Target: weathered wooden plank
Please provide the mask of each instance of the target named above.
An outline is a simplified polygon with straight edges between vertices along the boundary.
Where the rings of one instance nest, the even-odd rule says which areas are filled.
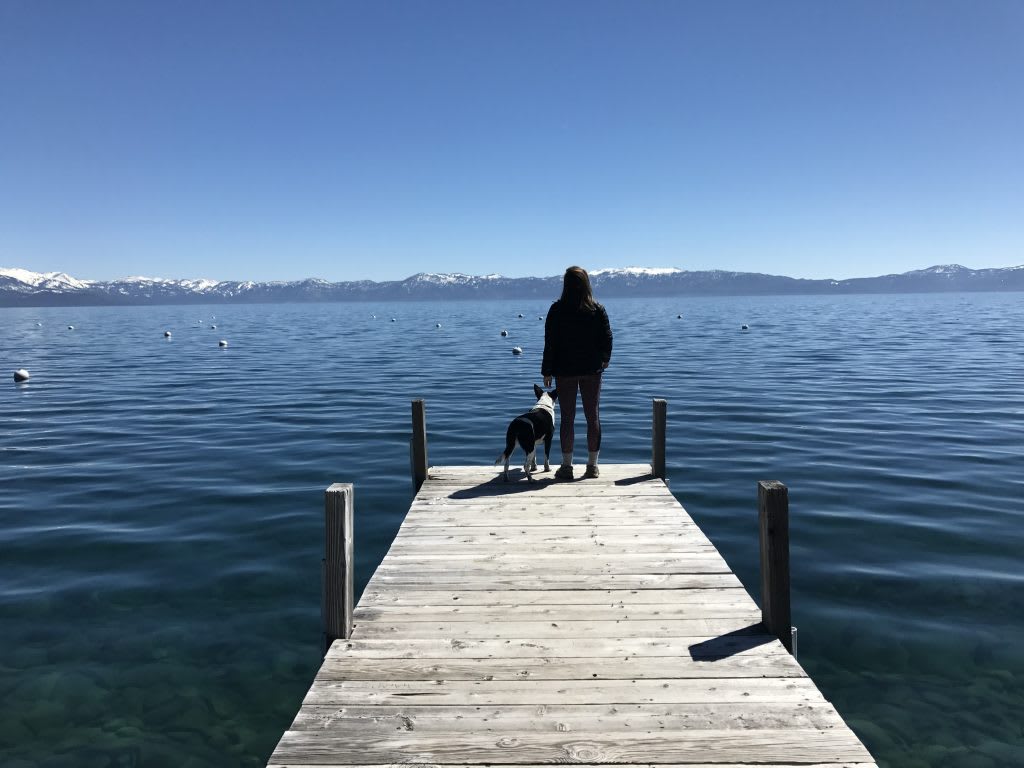
[[[278,747],[276,758],[279,762],[310,763],[329,757],[342,762],[388,762],[419,763],[432,761],[507,764],[530,762],[564,762],[629,763],[706,761],[710,757],[727,762],[776,762],[867,761],[871,757],[852,733],[842,729],[765,729],[761,730],[717,729],[704,731],[690,730],[637,734],[588,732],[511,734],[499,737],[486,733],[460,733],[457,740],[447,735],[394,731],[386,738],[354,740],[349,733],[294,731],[286,733]]]
[[[517,526],[513,523],[498,526],[492,522],[491,527],[470,532],[455,533],[456,528],[438,529],[422,529],[412,533],[407,529],[399,532],[396,544],[429,548],[440,546],[489,546],[523,543],[548,543],[565,545],[575,543],[590,543],[598,542],[623,545],[674,543],[697,544],[711,547],[711,543],[696,527],[662,526],[660,530],[649,530],[643,527],[612,526],[562,529],[555,531]]]
[[[737,603],[717,603],[693,605],[576,605],[520,606],[508,605],[489,608],[484,606],[359,606],[354,613],[354,622],[362,624],[377,621],[387,623],[432,622],[465,622],[490,623],[544,621],[626,621],[740,617],[748,619],[757,612],[757,607],[750,599]]]
[[[645,554],[666,557],[680,555],[718,555],[718,551],[709,544],[696,542],[639,542],[635,544],[594,541],[582,541],[562,543],[524,540],[516,543],[470,544],[431,547],[397,541],[389,548],[389,554],[398,557],[439,557],[441,549],[447,551],[452,559],[463,558],[485,558],[547,555],[552,556],[591,556],[614,557]]]
[[[371,579],[370,585],[383,587],[387,586],[404,589],[419,588],[436,588],[447,586],[485,590],[593,589],[602,590],[612,588],[635,589],[676,589],[724,587],[740,587],[740,582],[734,574],[725,572],[709,573],[666,573],[660,574],[606,573],[597,578],[592,573],[558,574],[531,573],[514,575],[509,573],[485,572],[477,574],[472,584],[467,582],[463,574],[431,571],[412,573],[398,569],[390,569],[384,572],[379,569]]]
[[[524,567],[550,572],[557,570],[573,572],[581,569],[594,571],[609,567],[621,573],[625,568],[642,572],[658,573],[664,568],[677,568],[682,564],[713,565],[718,569],[729,569],[720,555],[716,551],[667,553],[624,553],[607,556],[602,553],[568,553],[564,555],[549,553],[505,552],[482,553],[471,551],[416,553],[407,555],[401,553],[389,554],[384,564],[393,567],[415,567],[421,564],[436,568],[439,561],[452,563],[452,568],[463,568],[474,562],[489,563],[493,567]]]
[[[644,763],[644,768],[750,768],[754,766],[758,768],[878,768],[877,763],[841,761],[824,763],[803,764],[787,763],[724,763]],[[431,762],[421,762],[412,766],[408,763],[376,763],[370,764],[363,763],[344,763],[345,768],[479,768],[480,763],[473,764],[446,762],[442,764]],[[301,765],[305,768],[337,768],[340,763],[305,763],[291,762],[292,766]],[[607,768],[607,763],[596,763],[574,762],[575,768]],[[517,768],[550,768],[550,764],[535,764],[517,763]],[[288,768],[288,766],[273,761],[266,768]]]
[[[724,601],[742,601],[752,606],[753,601],[742,587],[701,589],[652,589],[648,590],[604,589],[574,590],[493,590],[454,589],[446,590],[429,589],[412,591],[368,587],[362,594],[359,606],[404,605],[417,606],[458,604],[491,606],[512,605],[572,605],[607,604],[628,605],[651,604],[700,604]]]
[[[644,763],[644,768],[750,768],[754,766],[758,768],[878,768],[877,763],[838,761],[836,762],[807,764],[781,763],[704,763]],[[377,763],[369,764],[365,763],[344,763],[345,768],[480,768],[480,763],[473,764],[446,762],[442,764],[431,762],[422,762],[411,765],[407,763]],[[307,763],[291,762],[292,766],[301,765],[305,768],[337,768],[340,763]],[[607,763],[595,763],[573,762],[575,768],[607,768]],[[517,768],[550,768],[550,764],[535,764],[517,763]],[[285,765],[273,761],[266,768],[290,768]]]
[[[620,525],[628,518],[631,525],[673,525],[682,529],[696,526],[682,517],[634,512],[575,512],[563,509],[559,515],[549,510],[526,514],[518,513],[507,515],[493,509],[488,515],[481,511],[477,516],[470,516],[438,511],[418,515],[407,519],[400,528],[399,536],[433,528],[450,528],[455,525],[465,529],[480,527],[494,529],[496,522],[507,519],[517,524],[538,527],[556,526],[560,528],[566,527]]]
[[[672,659],[635,657],[552,658],[518,659],[512,658],[438,659],[428,658],[406,659],[375,659],[352,654],[343,657],[335,656],[323,663],[316,680],[352,681],[365,680],[413,681],[418,680],[562,680],[589,679],[610,680],[741,677],[769,678],[800,677],[806,673],[791,657],[751,655],[721,658],[693,659],[687,656]]]
[[[385,563],[392,568],[436,567],[437,562],[448,562],[453,570],[486,570],[510,568],[515,569],[540,569],[546,572],[600,572],[604,570],[619,572],[625,570],[655,573],[664,572],[678,572],[683,568],[697,568],[701,572],[730,572],[729,567],[717,552],[711,551],[700,552],[638,553],[623,552],[610,555],[600,550],[593,553],[556,552],[522,553],[461,551],[443,552],[389,553]]]
[[[497,520],[490,518],[489,525],[469,527],[456,523],[446,526],[437,525],[423,526],[406,522],[399,531],[398,538],[419,541],[430,540],[440,544],[441,540],[453,538],[458,541],[468,543],[474,540],[482,541],[495,537],[526,537],[546,540],[600,537],[625,538],[636,537],[653,540],[667,538],[704,540],[710,543],[704,534],[695,524],[681,525],[676,522],[661,524],[625,521],[596,525],[550,524],[542,525],[522,524],[515,520]]]
[[[352,637],[376,637],[449,637],[455,639],[489,637],[505,639],[561,637],[587,634],[593,636],[616,637],[651,637],[676,636],[713,638],[726,633],[743,631],[760,632],[760,614],[753,612],[746,616],[707,619],[706,618],[620,621],[532,621],[506,622],[481,625],[470,622],[356,622]]]
[[[452,505],[423,507],[407,515],[402,527],[407,529],[425,526],[444,527],[474,525],[480,522],[490,527],[503,526],[557,525],[574,526],[585,524],[604,526],[645,526],[650,525],[673,526],[680,530],[696,530],[696,524],[688,517],[677,509],[632,505],[628,507],[616,508],[609,506],[597,509],[589,505],[559,505],[557,510],[547,506],[540,506],[529,509],[521,509],[517,506],[461,507]]]
[[[605,733],[617,732],[670,731],[720,729],[822,729],[842,727],[843,721],[831,705],[799,703],[782,709],[777,703],[735,702],[721,703],[696,703],[605,705],[512,705],[485,707],[467,706],[394,705],[364,706],[319,705],[302,707],[292,727],[301,730],[325,730],[342,723],[348,730],[365,729],[369,733],[399,730],[456,734],[467,731],[482,732],[556,732],[595,731]]]
[[[503,510],[526,512],[534,511],[541,512],[549,505],[551,510],[556,512],[565,509],[587,509],[597,512],[607,511],[652,510],[681,517],[686,513],[674,497],[666,493],[658,494],[654,493],[626,496],[607,491],[603,494],[595,493],[586,496],[578,495],[568,495],[547,499],[534,498],[519,494],[486,497],[418,496],[412,502],[410,512],[418,512],[430,509],[447,508],[469,512],[498,507]]]
[[[777,639],[769,635],[750,632],[711,638],[674,636],[662,637],[605,637],[584,636],[500,639],[496,638],[353,638],[346,641],[335,641],[328,653],[327,659],[341,658],[353,653],[366,658],[487,658],[628,657],[709,658],[743,655],[770,657],[789,655]]]
[[[802,702],[825,703],[824,699],[808,677],[788,677],[783,680],[754,678],[674,678],[623,680],[578,679],[570,680],[463,681],[459,680],[376,681],[344,681],[320,680],[308,693],[304,703],[311,705],[338,704],[419,703],[487,706],[505,704],[594,704],[738,702],[776,702],[780,704]]]
[[[693,556],[681,556],[667,560],[661,559],[636,563],[609,561],[596,557],[581,559],[575,562],[565,562],[549,557],[545,563],[540,556],[532,561],[512,562],[506,559],[480,560],[465,560],[455,563],[447,574],[448,578],[457,577],[467,581],[479,579],[482,584],[489,577],[533,576],[539,568],[548,568],[545,577],[586,575],[595,579],[595,586],[606,588],[613,585],[600,582],[596,579],[617,574],[629,574],[643,571],[650,575],[729,573],[728,566],[719,558],[700,558]],[[399,562],[401,558],[387,558],[377,571],[383,574],[400,574],[426,576],[437,572],[431,562],[438,563],[443,562],[409,558],[407,562]]]
[[[495,550],[509,554],[530,554],[535,546],[550,549],[561,547],[568,551],[576,548],[588,553],[598,547],[607,547],[611,550],[634,547],[636,552],[640,552],[642,547],[647,547],[654,551],[673,551],[716,552],[716,548],[708,541],[693,533],[686,535],[645,537],[638,533],[619,535],[595,533],[588,535],[582,531],[578,536],[545,536],[541,534],[526,535],[509,528],[507,533],[491,528],[478,537],[469,537],[459,540],[449,536],[420,536],[404,531],[400,532],[390,548],[393,552],[414,552],[418,550],[435,550],[440,547],[453,551]]]
[[[647,511],[674,518],[685,519],[686,513],[671,496],[653,494],[641,496],[623,497],[610,493],[585,497],[569,496],[553,499],[528,499],[520,496],[495,497],[484,499],[466,499],[446,497],[417,497],[413,502],[409,511],[413,516],[442,509],[458,513],[475,514],[489,510],[498,510],[510,519],[516,519],[515,515],[534,513],[539,514],[560,514],[567,511],[588,512],[596,514],[612,514],[637,513]]]

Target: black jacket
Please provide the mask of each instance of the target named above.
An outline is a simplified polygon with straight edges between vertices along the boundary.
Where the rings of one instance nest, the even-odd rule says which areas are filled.
[[[596,373],[602,371],[602,364],[610,361],[613,337],[607,313],[604,307],[598,303],[595,310],[574,310],[563,306],[559,300],[552,304],[547,316],[545,326],[545,344],[541,372],[542,376],[576,376]]]

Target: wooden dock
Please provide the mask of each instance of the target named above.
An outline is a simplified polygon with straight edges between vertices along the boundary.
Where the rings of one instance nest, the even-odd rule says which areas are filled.
[[[603,465],[600,478],[556,483],[548,472],[529,485],[520,472],[505,484],[490,467],[430,467],[390,550],[353,611],[350,637],[334,640],[298,714],[270,758],[270,766],[537,766],[557,763],[703,767],[780,766],[872,768],[875,761],[778,638],[766,631],[761,611],[702,532],[648,465]]]

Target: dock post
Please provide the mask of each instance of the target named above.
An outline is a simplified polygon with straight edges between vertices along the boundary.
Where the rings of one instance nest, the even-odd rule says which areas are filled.
[[[322,562],[322,615],[323,631],[322,654],[324,657],[335,639],[348,639],[351,635],[353,624],[354,592],[353,520],[354,516],[354,486],[350,483],[335,483],[325,491],[325,556]]]
[[[428,464],[425,407],[425,400],[415,398],[412,402],[412,428],[413,432],[410,444],[411,471],[414,491],[416,494],[427,477]]]
[[[791,621],[788,504],[788,489],[783,483],[776,481],[758,481],[758,499],[761,563],[762,621],[768,633],[777,637],[789,652],[793,653],[793,639]]]
[[[652,402],[652,456],[651,465],[653,477],[666,480],[666,432],[667,410],[667,400],[655,398]]]

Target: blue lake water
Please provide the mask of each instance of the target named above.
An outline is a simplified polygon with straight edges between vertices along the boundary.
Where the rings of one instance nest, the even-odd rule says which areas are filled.
[[[507,420],[530,404],[539,369],[546,301],[509,302],[11,309],[0,314],[0,530],[0,766],[254,766],[263,764],[294,715],[318,665],[322,492],[332,481],[356,483],[357,591],[365,584],[399,526],[411,496],[408,457],[411,398],[426,398],[431,464],[489,464],[500,451]],[[1024,765],[1024,303],[1020,293],[902,296],[692,298],[606,301],[617,339],[602,401],[603,462],[649,461],[651,397],[669,399],[668,470],[672,489],[756,596],[758,573],[756,480],[780,479],[790,488],[794,622],[799,628],[799,660],[884,766],[980,768]],[[28,385],[14,385],[10,373],[25,366],[33,375]]]

